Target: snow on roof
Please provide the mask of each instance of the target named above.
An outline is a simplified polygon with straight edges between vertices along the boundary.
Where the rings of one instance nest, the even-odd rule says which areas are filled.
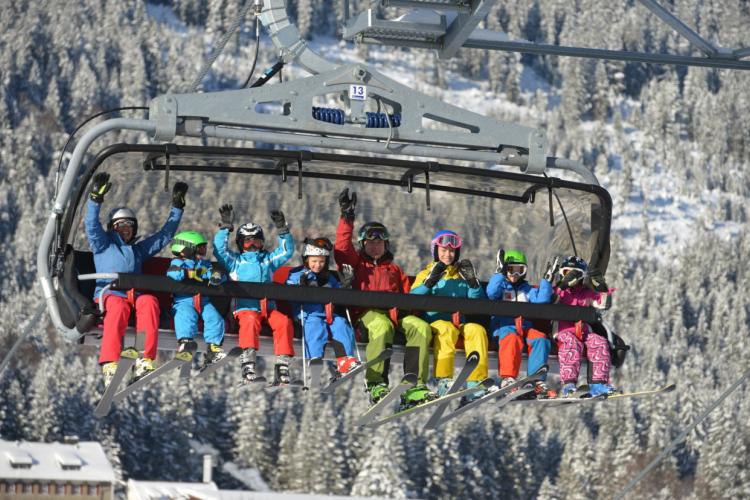
[[[115,479],[114,471],[101,446],[98,442],[81,442],[74,444],[30,442],[22,441],[13,442],[0,440],[0,478],[5,479],[71,481],[80,481],[100,483],[113,483]]]

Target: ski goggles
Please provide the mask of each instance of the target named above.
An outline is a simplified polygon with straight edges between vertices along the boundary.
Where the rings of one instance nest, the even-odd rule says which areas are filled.
[[[456,234],[444,234],[437,237],[432,240],[432,244],[441,247],[446,247],[454,249],[459,249],[462,245],[462,240],[460,236]]]
[[[576,272],[581,274],[582,276],[584,272],[580,269],[572,267],[566,267],[560,269],[560,272],[562,276],[566,276],[568,274],[572,272]]]
[[[264,245],[263,240],[256,238],[245,238],[242,242],[241,246],[243,250],[247,251],[248,250],[262,250]]]
[[[131,219],[120,219],[113,223],[112,227],[116,230],[122,228],[128,227],[132,228],[135,227],[135,221]]]
[[[527,271],[527,266],[524,264],[508,264],[506,270],[507,274],[514,277],[521,277],[525,275]]]
[[[304,239],[304,244],[313,246],[324,249],[330,252],[333,248],[331,241],[326,238],[314,238],[316,239],[309,238]]]
[[[383,227],[377,227],[375,228],[371,228],[366,231],[362,239],[367,240],[381,240],[385,241],[389,240],[389,234],[387,230]]]

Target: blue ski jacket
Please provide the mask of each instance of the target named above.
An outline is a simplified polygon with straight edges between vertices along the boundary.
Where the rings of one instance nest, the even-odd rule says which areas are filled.
[[[513,285],[502,273],[496,273],[491,278],[487,286],[487,295],[489,299],[494,300],[539,303],[550,303],[553,295],[553,290],[552,285],[549,281],[542,279],[537,289],[524,280]],[[511,331],[515,332],[515,318],[511,317],[493,316],[490,325],[494,336],[499,336],[507,331]],[[530,328],[533,324],[529,321],[524,319],[523,328]]]
[[[166,274],[170,278],[176,281],[181,281],[188,279],[200,282],[208,283],[211,277],[212,271],[212,264],[209,260],[203,259],[194,259],[174,258],[171,262]],[[185,301],[192,301],[194,295],[180,295],[174,294],[174,302],[177,303]]]
[[[317,280],[317,275],[307,268],[302,265],[291,270],[287,280],[285,284],[292,285],[299,285],[302,275],[307,275],[310,280]],[[312,314],[325,317],[325,308],[324,304],[314,303],[302,303],[304,304],[294,303],[294,311],[298,312],[301,305],[306,316]],[[340,288],[340,283],[334,275],[334,273],[329,272],[327,283],[322,286],[326,287],[335,288]],[[314,288],[312,288],[310,293],[314,293]]]
[[[224,267],[232,280],[237,281],[265,283],[272,283],[274,271],[284,265],[294,255],[294,239],[290,233],[278,236],[279,246],[271,252],[265,250],[257,251],[247,251],[240,254],[229,250],[229,229],[219,229],[214,238],[214,255],[218,263]],[[260,302],[256,299],[237,299],[235,311],[247,310],[260,311]],[[275,308],[275,302],[268,300],[268,310]]]
[[[157,254],[170,242],[177,230],[183,213],[182,209],[172,207],[166,222],[158,232],[139,241],[138,235],[131,243],[126,244],[117,232],[104,230],[99,219],[101,204],[88,200],[84,225],[89,244],[94,256],[95,269],[97,273],[140,273],[144,261]],[[96,286],[94,298],[98,298],[100,291],[112,280],[104,279],[96,280]],[[124,297],[127,293],[119,291],[107,291],[109,293]]]

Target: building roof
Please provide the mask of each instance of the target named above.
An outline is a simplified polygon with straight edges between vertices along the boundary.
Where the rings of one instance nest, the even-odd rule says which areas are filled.
[[[115,473],[101,446],[98,442],[80,442],[72,444],[19,441],[14,442],[0,440],[0,479],[13,479],[39,481],[78,481],[100,483],[113,483],[115,479]]]

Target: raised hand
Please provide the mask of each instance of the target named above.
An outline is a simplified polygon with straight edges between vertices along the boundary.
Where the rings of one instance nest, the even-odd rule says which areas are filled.
[[[543,279],[551,283],[553,283],[556,277],[559,272],[560,265],[560,261],[559,257],[555,257],[553,261],[547,263],[547,269],[544,275]]]
[[[220,215],[219,229],[228,229],[231,233],[235,227],[233,227],[234,217],[233,206],[230,204],[225,204],[220,207],[219,211]]]
[[[499,273],[503,275],[507,275],[507,267],[505,263],[505,254],[504,249],[500,248],[498,251],[496,259],[496,273]]]
[[[352,287],[354,276],[354,271],[352,266],[348,264],[343,264],[339,269],[340,280],[340,284],[341,288],[347,289]]]
[[[183,209],[185,205],[185,197],[188,190],[188,185],[183,182],[176,182],[173,188],[172,195],[172,205],[174,208]]]
[[[92,184],[89,195],[90,199],[95,202],[100,204],[104,201],[104,196],[110,189],[112,184],[108,181],[110,177],[108,173],[103,172],[95,175]]]
[[[353,220],[355,216],[355,210],[357,199],[356,192],[352,192],[350,197],[349,192],[349,188],[345,188],[338,196],[338,200],[341,210],[341,217],[348,220]]]
[[[283,212],[279,210],[274,210],[270,213],[273,221],[280,235],[289,233],[289,229],[287,225],[285,217]]]
[[[475,269],[473,265],[470,260],[466,259],[460,261],[457,265],[459,274],[468,284],[470,288],[475,289],[481,286],[479,279],[477,277]]]
[[[432,267],[429,274],[425,279],[423,283],[426,287],[431,288],[439,281],[445,272],[447,265],[441,261],[437,261]]]

